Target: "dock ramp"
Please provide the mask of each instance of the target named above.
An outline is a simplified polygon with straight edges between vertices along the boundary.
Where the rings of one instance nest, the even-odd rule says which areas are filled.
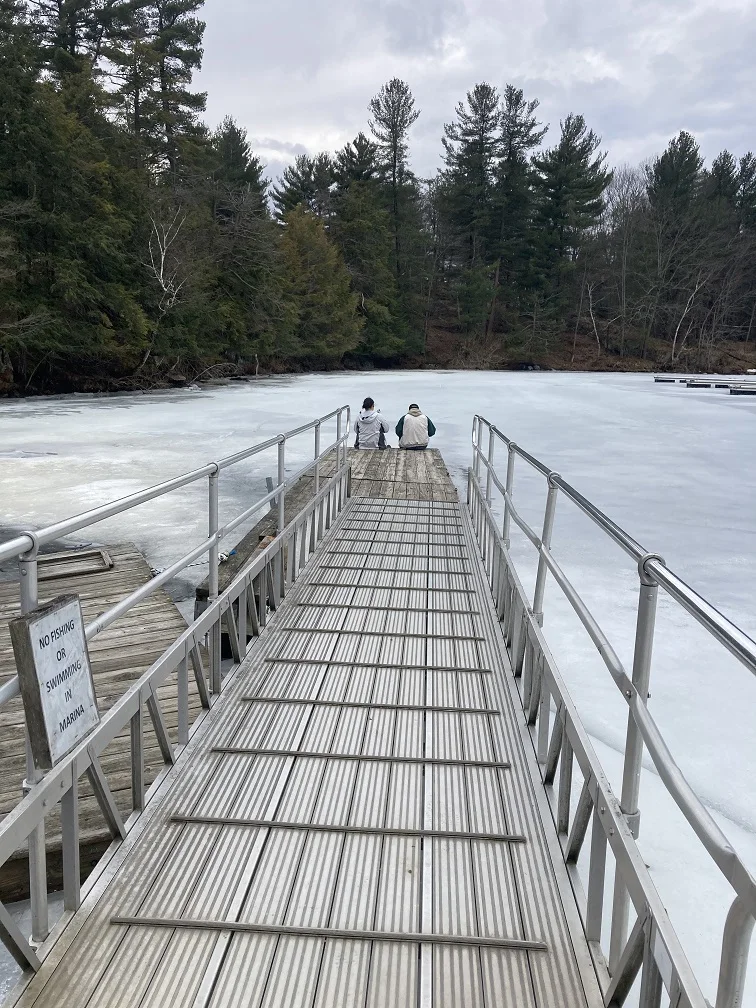
[[[514,459],[526,454],[477,417],[466,505],[453,499],[452,484],[438,480],[437,499],[412,499],[381,477],[382,496],[351,496],[345,430],[337,430],[337,460],[325,477],[314,459],[319,484],[310,502],[234,580],[106,716],[86,742],[45,775],[0,826],[0,855],[42,822],[51,802],[63,801],[66,913],[37,951],[2,912],[5,941],[30,969],[9,1003],[20,1008],[105,1008],[327,1008],[342,1006],[432,1008],[588,1008],[633,1003],[648,1008],[707,1005],[637,849],[632,789],[615,798],[590,745],[541,632],[544,578],[550,573],[577,609],[580,601],[549,550],[555,495],[577,493],[544,466],[547,496],[543,530],[532,538],[540,556],[534,599],[527,598],[509,557],[507,535],[512,522],[529,529],[513,504]],[[755,895],[752,880],[680,777],[639,695],[652,595],[675,576],[646,553],[641,564],[640,648],[633,672],[626,675],[586,611],[580,615],[629,701],[629,774],[644,744],[679,804],[736,891],[725,934],[716,1008],[737,1008],[741,1002]],[[77,780],[124,725],[131,726],[134,810],[125,830],[80,892],[75,861]],[[166,749],[166,770],[146,794],[141,773],[143,718],[161,721],[155,690],[168,676],[177,675],[182,703],[192,652],[208,639],[210,703],[179,746]],[[232,666],[212,666],[221,622],[235,641]],[[502,438],[507,447],[508,475],[500,480],[490,446]],[[495,515],[492,498],[498,489],[505,504],[504,522]],[[281,506],[287,483],[283,464],[275,493]],[[412,477],[412,454],[408,452],[401,466]]]

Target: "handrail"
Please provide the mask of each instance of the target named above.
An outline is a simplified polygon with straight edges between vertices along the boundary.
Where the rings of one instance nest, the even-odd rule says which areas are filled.
[[[127,496],[54,523],[36,531],[27,531],[0,546],[0,561],[18,558],[22,614],[34,610],[38,604],[38,553],[41,546],[206,478],[208,482],[208,536],[184,556],[100,615],[84,629],[88,641],[202,555],[207,554],[210,569],[208,598],[211,603],[218,598],[218,545],[222,539],[270,501],[275,500],[277,507],[277,531],[280,537],[284,530],[286,490],[292,483],[286,479],[285,468],[286,443],[291,438],[314,428],[315,433],[314,456],[298,475],[315,468],[315,495],[319,490],[320,464],[327,452],[337,449],[337,470],[341,469],[342,450],[345,461],[350,424],[350,408],[347,404],[292,430]],[[277,486],[223,527],[219,523],[219,477],[223,470],[275,446],[277,450]],[[45,873],[46,850],[43,825],[39,825],[29,840],[32,937],[37,942],[43,941],[49,933]],[[211,693],[219,693],[222,686],[221,665],[221,629],[218,621],[211,628],[208,642]],[[336,442],[324,452],[320,448],[321,424],[336,417]],[[20,694],[18,676],[14,677],[0,687],[0,707]],[[272,577],[279,595],[283,595],[285,578],[283,554],[280,550]],[[30,746],[26,745],[26,781],[32,786],[41,775],[32,762]],[[167,736],[160,743],[168,747]]]
[[[637,562],[644,561],[644,570],[652,577],[702,625],[710,632],[744,665],[756,675],[756,642],[688,585],[660,559],[648,559],[652,554],[560,476],[524,450],[483,417],[476,415],[475,422],[480,421],[512,451],[548,478],[581,510]],[[480,452],[481,461],[486,462],[481,446],[474,440],[475,450]]]
[[[520,595],[522,619],[528,627],[525,638],[516,628],[518,611],[506,613],[515,676],[525,659],[526,639],[543,655],[545,646],[539,636],[545,572],[550,571],[596,647],[629,708],[622,793],[620,808],[634,837],[638,837],[638,797],[642,754],[644,745],[666,789],[715,864],[734,890],[735,897],[723,935],[719,986],[715,1008],[735,1008],[741,1004],[750,939],[756,917],[756,882],[680,769],[646,705],[655,620],[657,590],[659,585],[751,672],[756,672],[756,643],[687,584],[657,555],[649,552],[565,480],[519,446],[483,417],[473,419],[473,466],[469,471],[469,499],[485,559],[493,547],[498,559],[490,564],[498,611],[512,604],[512,595],[502,594],[501,582]],[[628,675],[603,631],[551,553],[551,536],[557,491],[562,493],[636,561],[640,589],[632,677]],[[512,497],[515,455],[545,476],[548,487],[543,535],[539,536],[515,509]],[[559,741],[549,743],[548,759],[543,748],[548,736],[549,693],[543,694],[542,674],[532,671],[536,660],[532,655],[522,695],[530,725],[538,722],[539,760],[551,764],[543,783],[553,781],[559,754]],[[528,606],[509,553],[508,527],[513,520],[537,551],[539,566],[533,608]],[[627,924],[629,882],[616,876],[612,916],[609,973],[619,968]],[[496,437],[506,444],[508,452],[506,485],[498,478],[494,463],[494,447]],[[497,528],[491,509],[491,491],[494,486],[504,500],[504,533]],[[570,703],[552,670],[553,695],[564,718]],[[569,821],[569,784],[563,785],[560,778],[560,823]],[[489,431],[487,455],[482,446],[484,427]],[[481,463],[485,470],[485,493],[481,480]]]
[[[198,726],[198,718],[190,731],[188,668],[191,659],[203,709],[200,719],[211,706],[200,649],[225,623],[236,662],[229,674],[240,667],[251,637],[259,635],[273,610],[299,577],[337,515],[350,504],[350,471],[345,452],[339,451],[335,471],[266,547],[256,554],[194,620],[103,715],[97,726],[46,774],[29,780],[23,799],[0,821],[0,866],[25,843],[29,842],[33,940],[31,945],[0,905],[0,938],[20,965],[38,971],[56,935],[37,952],[36,945],[49,935],[44,850],[44,822],[57,806],[61,808],[64,909],[55,931],[59,935],[81,903],[82,893],[91,890],[97,870],[81,888],[78,854],[78,779],[86,773],[117,845],[123,839],[161,785],[164,770],[148,789],[144,780],[143,709],[151,718],[166,768],[171,766]],[[130,737],[133,813],[124,825],[98,758],[117,736],[130,727]],[[177,675],[178,749],[174,748],[165,728],[158,691],[170,675]],[[207,550],[224,533],[221,529],[149,583],[167,580],[188,557]],[[31,856],[33,843],[42,831],[42,861],[37,866],[41,887],[36,889]],[[349,425],[334,443],[339,450],[349,436]],[[38,939],[34,932],[35,914],[46,933]],[[113,844],[104,855],[106,861],[116,852]],[[138,589],[143,598],[150,585]],[[218,682],[219,693],[228,677]],[[322,453],[312,463],[317,468]],[[280,487],[267,496],[273,498]]]
[[[313,428],[344,412],[349,413],[350,407],[345,405],[316,420],[238,452],[209,463],[202,467],[180,475],[124,497],[47,526],[37,531],[27,531],[0,545],[0,562],[21,556],[40,546],[99,522],[192,483],[264,451],[278,444],[282,438],[288,439]],[[321,459],[327,452],[321,452],[317,458]],[[309,467],[313,466],[318,459],[313,459]],[[262,501],[259,506],[263,506],[266,501]],[[275,490],[280,493],[280,486]],[[347,438],[345,433],[342,442]]]

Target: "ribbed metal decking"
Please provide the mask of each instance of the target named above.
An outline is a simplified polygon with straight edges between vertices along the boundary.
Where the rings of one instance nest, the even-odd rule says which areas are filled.
[[[351,502],[190,743],[142,817],[17,1003],[24,1008],[167,1008],[394,1008],[593,1008],[602,1002],[541,787],[520,707],[513,704],[501,634],[466,512],[457,503],[359,498]]]

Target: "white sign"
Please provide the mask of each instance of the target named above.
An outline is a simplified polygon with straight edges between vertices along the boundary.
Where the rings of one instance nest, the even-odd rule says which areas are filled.
[[[11,633],[35,765],[43,769],[52,767],[78,744],[99,722],[99,713],[89,659],[80,604],[77,596],[62,596],[45,606],[10,622]]]

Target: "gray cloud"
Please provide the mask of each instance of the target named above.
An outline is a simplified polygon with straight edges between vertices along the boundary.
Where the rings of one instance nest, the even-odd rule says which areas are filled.
[[[356,0],[342,5],[329,0],[280,0],[275,4],[249,4],[247,0],[217,0],[206,7],[205,62],[197,85],[208,92],[208,118],[213,126],[228,113],[247,129],[258,154],[269,164],[268,175],[277,175],[297,153],[339,148],[367,125],[367,103],[387,79],[398,75],[410,84],[422,114],[412,133],[412,161],[419,175],[430,176],[438,165],[443,123],[452,119],[455,105],[476,82],[485,80],[499,87],[510,81],[541,102],[542,117],[557,134],[559,119],[578,111],[603,138],[611,162],[637,162],[658,152],[681,128],[695,133],[709,159],[725,146],[738,155],[756,145],[752,96],[756,90],[756,0],[530,0],[526,5],[519,0]]]

